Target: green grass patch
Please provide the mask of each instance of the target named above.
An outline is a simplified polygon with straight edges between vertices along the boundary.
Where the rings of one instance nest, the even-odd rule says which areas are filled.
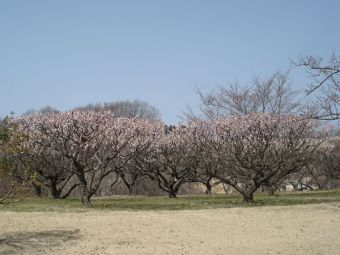
[[[275,196],[269,196],[264,193],[256,193],[254,198],[255,202],[250,205],[243,203],[241,195],[227,195],[223,194],[211,195],[181,196],[175,199],[171,199],[167,197],[127,196],[117,196],[97,198],[92,199],[93,208],[83,208],[79,198],[58,199],[44,198],[25,198],[21,201],[5,205],[0,205],[0,211],[33,212],[86,212],[96,210],[130,210],[134,211],[139,210],[192,210],[222,208],[242,207],[259,206],[270,206],[275,205],[282,206],[289,205],[308,204],[323,203],[340,202],[340,190],[333,190],[329,191],[290,192],[279,193]]]

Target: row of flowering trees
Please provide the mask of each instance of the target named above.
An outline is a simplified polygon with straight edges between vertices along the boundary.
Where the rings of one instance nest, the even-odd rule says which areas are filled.
[[[134,186],[140,178],[148,177],[157,183],[159,187],[174,198],[183,184],[187,182],[199,182],[211,185],[210,180],[214,179],[232,187],[242,195],[245,202],[253,202],[253,193],[263,186],[272,188],[286,177],[303,169],[318,155],[327,148],[319,138],[320,130],[317,122],[292,115],[271,116],[263,113],[258,113],[221,118],[213,121],[197,120],[167,129],[163,122],[134,118],[116,118],[112,112],[78,111],[70,112],[26,115],[15,120],[18,131],[27,138],[22,144],[22,149],[17,161],[22,162],[34,172],[35,178],[49,187],[54,198],[66,197],[75,187],[81,187],[82,193],[81,200],[84,206],[91,206],[90,200],[99,188],[104,179],[111,179],[113,184],[117,177],[121,178],[131,193]]]

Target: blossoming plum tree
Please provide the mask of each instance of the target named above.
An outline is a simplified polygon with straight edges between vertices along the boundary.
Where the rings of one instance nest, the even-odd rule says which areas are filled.
[[[128,189],[130,195],[134,194],[134,189],[137,183],[144,178],[148,176],[148,169],[145,169],[146,165],[141,163],[150,156],[149,154],[153,145],[157,140],[162,133],[164,125],[162,122],[149,120],[140,118],[130,121],[134,123],[133,131],[134,133],[134,137],[133,141],[127,144],[122,152],[125,156],[118,159],[119,164],[116,164],[117,173],[125,185]]]
[[[153,140],[152,146],[150,148],[147,156],[141,159],[138,163],[140,167],[152,180],[156,181],[160,189],[168,193],[170,198],[176,198],[178,192],[180,188],[184,183],[192,180],[192,173],[193,165],[192,160],[197,158],[195,153],[195,158],[189,157],[194,154],[190,153],[193,149],[192,142],[191,128],[180,125],[169,129],[163,129]]]
[[[303,119],[299,117],[291,115],[271,116],[267,114],[254,113],[242,116],[235,116],[228,118],[220,118],[217,122],[204,123],[200,125],[201,130],[200,136],[204,150],[200,156],[203,165],[202,170],[207,172],[214,177],[229,185],[242,194],[245,202],[253,202],[253,193],[262,185],[270,186],[292,173],[300,170],[309,163],[321,147],[322,141],[316,138],[317,130],[318,126],[316,121]]]
[[[39,155],[43,152],[48,151],[53,154],[64,158],[72,163],[72,167],[67,170],[76,175],[82,188],[82,203],[86,206],[91,206],[90,199],[98,189],[103,179],[118,169],[123,165],[123,160],[131,157],[131,151],[127,150],[134,147],[129,145],[133,143],[141,130],[144,130],[143,125],[138,119],[116,118],[112,112],[88,112],[75,111],[71,112],[27,115],[18,120],[22,131],[27,133],[29,137],[29,143],[25,146],[29,146],[33,151]]]

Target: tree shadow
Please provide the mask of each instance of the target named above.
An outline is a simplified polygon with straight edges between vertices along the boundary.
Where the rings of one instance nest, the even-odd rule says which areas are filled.
[[[72,231],[60,230],[43,231],[35,232],[17,232],[7,233],[0,236],[0,254],[8,255],[15,254],[46,254],[46,249],[50,250],[53,248],[63,248],[63,244],[74,241],[80,238],[78,229]]]

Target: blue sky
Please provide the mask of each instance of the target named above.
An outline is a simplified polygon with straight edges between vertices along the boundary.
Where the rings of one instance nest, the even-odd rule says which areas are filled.
[[[168,123],[174,123],[178,121],[177,115],[188,105],[198,105],[198,98],[192,89],[196,84],[204,91],[209,91],[217,85],[225,85],[229,81],[237,80],[245,84],[254,76],[266,77],[278,70],[287,70],[290,66],[290,59],[304,53],[326,56],[333,52],[340,53],[340,1],[282,0],[229,1],[207,0],[107,1],[46,0],[36,1],[0,0],[0,116],[4,116],[11,111],[20,114],[30,109],[50,105],[62,110],[90,103],[138,99],[146,101],[160,109],[163,119]],[[292,68],[291,79],[296,88],[302,88],[306,80],[305,73]]]

